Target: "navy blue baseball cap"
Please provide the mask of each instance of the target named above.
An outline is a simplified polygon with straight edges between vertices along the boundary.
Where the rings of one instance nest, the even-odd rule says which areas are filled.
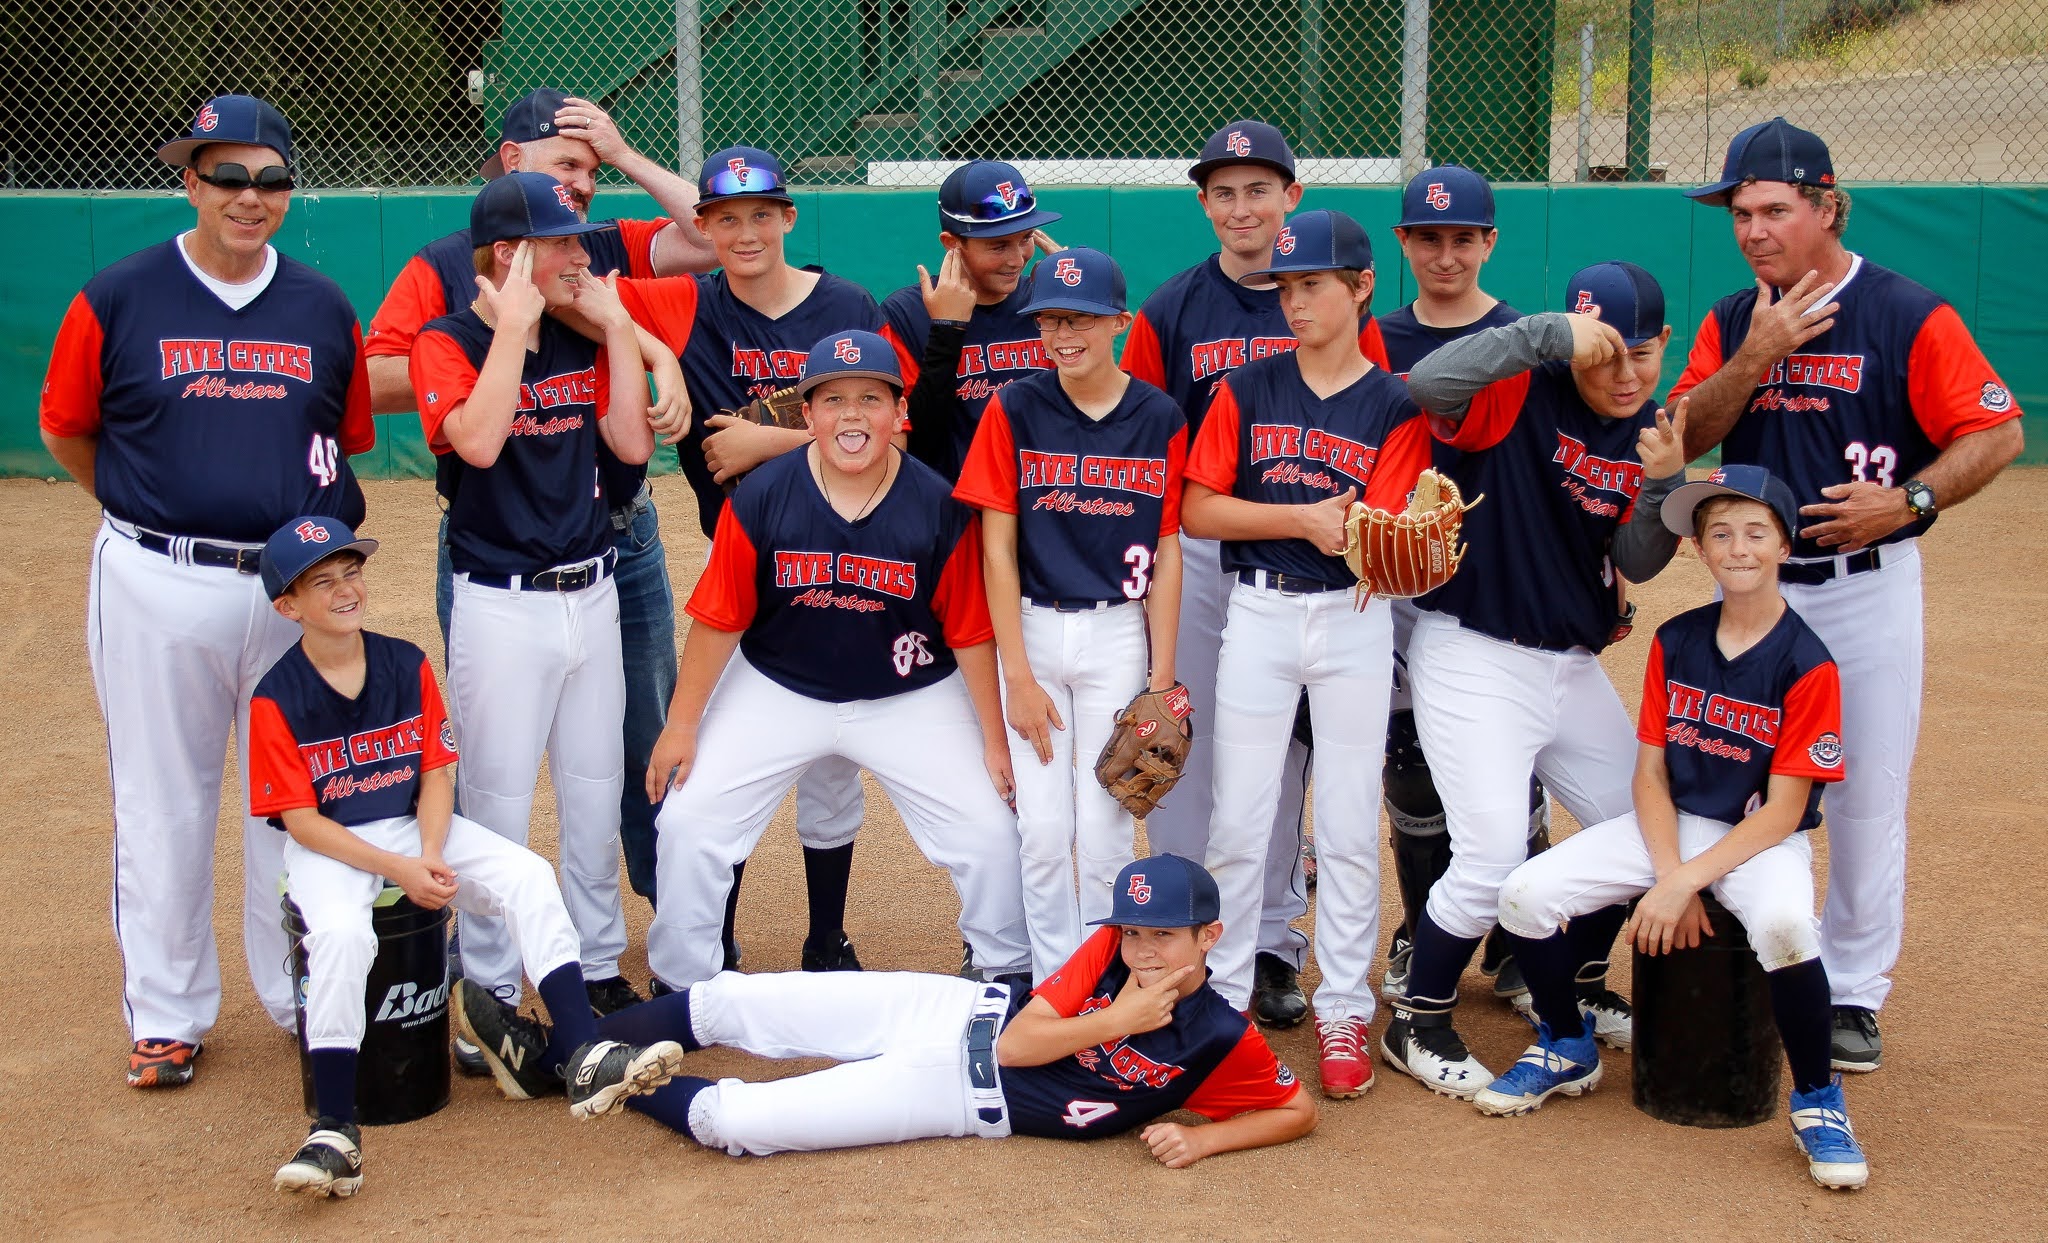
[[[1628,261],[1607,261],[1578,270],[1567,285],[1565,311],[1593,315],[1619,332],[1630,349],[1662,333],[1665,326],[1665,301],[1661,288],[1649,271]]]
[[[1286,138],[1276,127],[1257,120],[1246,119],[1233,122],[1216,131],[1204,144],[1197,162],[1189,171],[1189,178],[1200,187],[1211,172],[1228,165],[1249,163],[1265,165],[1283,173],[1290,183],[1295,179],[1295,156]]]
[[[1763,503],[1777,516],[1788,539],[1796,537],[1799,528],[1797,503],[1788,485],[1763,467],[1754,465],[1727,465],[1715,469],[1703,480],[1682,484],[1662,501],[1659,514],[1667,529],[1682,536],[1694,536],[1696,532],[1694,518],[1698,506],[1716,496],[1733,495]]]
[[[1462,165],[1450,164],[1424,170],[1409,181],[1404,191],[1402,216],[1396,227],[1407,228],[1434,226],[1495,228],[1495,204],[1491,184],[1478,173]]]
[[[168,142],[158,149],[158,158],[175,167],[187,167],[198,149],[213,142],[264,146],[275,150],[286,164],[291,164],[293,153],[290,126],[284,116],[269,103],[247,95],[232,94],[215,97],[203,104],[193,119],[188,136]]]
[[[961,237],[999,237],[1024,232],[1062,219],[1060,214],[1038,209],[1033,191],[1017,168],[1006,162],[986,160],[969,163],[953,170],[942,183],[939,194],[940,223],[943,231]]]
[[[1732,192],[1749,179],[1828,188],[1836,186],[1830,153],[1822,138],[1811,132],[1794,126],[1780,116],[1738,132],[1729,145],[1720,180],[1684,191],[1686,196],[1713,206],[1728,206]]]
[[[1369,271],[1373,266],[1371,245],[1363,228],[1352,217],[1330,209],[1298,213],[1287,220],[1276,236],[1268,267],[1239,278],[1239,284],[1254,285],[1266,283],[1264,279],[1278,273],[1348,270]]]
[[[476,196],[471,211],[471,241],[480,247],[502,240],[579,235],[603,231],[615,225],[586,223],[577,211],[568,189],[548,174],[520,171],[504,175],[488,183]]]
[[[568,97],[567,91],[552,87],[540,87],[528,92],[508,106],[501,119],[499,142],[527,143],[557,136],[554,119]],[[498,153],[494,151],[480,170],[480,176],[487,180],[502,176],[507,171]]]
[[[1177,854],[1165,853],[1136,860],[1121,870],[1114,884],[1112,913],[1106,918],[1089,922],[1093,925],[1149,927],[1192,927],[1214,922],[1220,918],[1220,896],[1215,880],[1203,866]]]
[[[764,198],[794,205],[794,201],[787,191],[784,168],[778,157],[762,149],[736,145],[717,152],[705,159],[698,178],[698,211],[715,202],[737,198]]]
[[[1030,301],[1017,313],[1028,316],[1043,311],[1064,311],[1114,316],[1127,310],[1126,280],[1120,266],[1106,253],[1086,247],[1075,247],[1056,252],[1040,260],[1031,276]]]
[[[900,390],[905,387],[897,354],[885,339],[876,333],[864,330],[849,330],[826,336],[811,346],[801,378],[796,387],[803,396],[825,381],[850,377],[871,378],[885,382]]]
[[[260,577],[269,599],[275,600],[282,596],[301,575],[325,558],[344,551],[357,551],[366,558],[378,549],[378,540],[358,537],[346,523],[330,516],[308,515],[289,521],[271,536],[262,549],[259,560]]]

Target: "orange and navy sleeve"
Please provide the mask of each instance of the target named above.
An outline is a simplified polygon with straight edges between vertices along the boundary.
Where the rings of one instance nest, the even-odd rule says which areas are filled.
[[[1644,686],[1638,719],[1637,738],[1643,744],[1662,749],[1667,741],[1667,724],[1670,699],[1660,635],[1652,638],[1644,679]]]
[[[758,612],[757,581],[758,553],[728,500],[721,512],[713,537],[710,559],[685,609],[692,618],[721,631],[744,632]]]
[[[410,353],[419,330],[427,323],[447,313],[446,299],[439,278],[425,260],[415,254],[404,266],[373,317],[367,343],[368,356],[403,356]]]
[[[1841,701],[1839,671],[1833,660],[1814,665],[1787,691],[1770,770],[1775,775],[1806,777],[1818,782],[1835,782],[1844,777],[1841,737]]]
[[[58,330],[41,395],[39,418],[41,429],[58,438],[78,438],[96,435],[101,427],[100,401],[104,383],[102,368],[104,330],[96,314],[81,291],[72,300]]]
[[[595,406],[597,418],[602,419],[608,417],[609,410],[610,386],[609,355],[606,347],[600,346],[594,364]]]
[[[699,303],[699,288],[694,277],[684,275],[649,279],[622,280],[617,284],[620,300],[636,323],[654,336],[680,358],[692,334]]]
[[[455,341],[442,332],[422,332],[414,341],[409,360],[409,377],[417,397],[423,432],[430,449],[438,454],[450,452],[453,448],[442,434],[442,426],[448,414],[468,400],[478,376],[476,368]]]
[[[1120,950],[1121,931],[1113,926],[1105,926],[1095,930],[1057,971],[1034,990],[1034,996],[1045,1000],[1062,1017],[1074,1017],[1093,995],[1095,987]]]
[[[1155,330],[1142,310],[1135,317],[1127,334],[1120,361],[1120,368],[1133,377],[1163,389],[1167,384],[1160,343]]]
[[[1184,1107],[1214,1121],[1221,1121],[1255,1110],[1278,1108],[1288,1105],[1302,1088],[1297,1078],[1274,1054],[1262,1034],[1247,1021],[1242,1038],[1188,1098]]]
[[[1426,415],[1429,427],[1435,438],[1461,451],[1474,452],[1490,448],[1501,441],[1513,427],[1529,394],[1533,372],[1526,371],[1490,384],[1473,397],[1462,420],[1454,422],[1436,415]]]
[[[1018,512],[1019,465],[1013,436],[999,391],[989,399],[963,464],[954,495],[963,504],[1013,515]]]
[[[619,220],[615,222],[627,253],[630,271],[620,273],[621,277],[645,279],[655,277],[654,248],[656,236],[673,222],[667,216],[650,220]]]
[[[1699,384],[1720,370],[1725,362],[1724,349],[1718,317],[1710,310],[1701,323],[1689,353],[1685,367],[1666,399],[1666,404],[1674,410],[1679,399]]]
[[[422,772],[431,772],[456,762],[459,758],[452,727],[447,717],[444,701],[431,665],[423,655],[420,665],[420,697],[423,721]]]
[[[371,411],[371,396],[361,324],[355,323],[352,328],[355,349],[351,377],[338,437],[342,450],[351,455],[365,453],[374,447],[376,436],[375,424]]]
[[[1188,452],[1188,431],[1184,423],[1175,431],[1168,444],[1166,455],[1166,492],[1163,500],[1160,536],[1177,535],[1180,525],[1180,510],[1186,475]]]
[[[983,571],[979,520],[978,516],[969,519],[942,569],[932,597],[931,608],[939,623],[947,647],[956,650],[992,641],[994,636],[988,608]]]
[[[1404,512],[1420,473],[1431,464],[1431,437],[1423,417],[1418,413],[1401,422],[1386,439],[1379,449],[1370,472],[1362,500],[1367,507],[1393,513]]]
[[[1988,429],[2013,418],[2021,417],[2022,411],[1991,366],[1952,306],[1942,303],[1928,316],[1916,336],[1908,357],[1907,380],[1909,402],[1917,421],[1936,448],[1945,449],[1961,436]]]
[[[1372,316],[1366,316],[1359,334],[1359,347],[1367,359],[1382,370],[1391,372],[1386,349],[1377,318]]]
[[[1231,495],[1236,485],[1239,466],[1240,412],[1228,378],[1218,383],[1186,463],[1186,478],[1223,495]]]
[[[249,723],[251,815],[264,818],[275,817],[287,810],[319,806],[317,797],[298,743],[278,704],[267,696],[252,697]]]
[[[901,334],[894,322],[885,322],[878,332],[890,345],[897,357],[903,381],[903,389],[906,394],[916,387],[921,371],[921,360],[913,352],[908,342]]]

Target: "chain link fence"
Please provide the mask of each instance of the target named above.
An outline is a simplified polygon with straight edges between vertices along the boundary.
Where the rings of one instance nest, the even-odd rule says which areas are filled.
[[[239,89],[274,101],[294,123],[304,186],[454,186],[472,183],[506,103],[534,85],[555,85],[599,99],[642,152],[691,171],[703,152],[740,141],[776,150],[804,184],[931,185],[962,158],[1010,157],[1038,182],[1176,184],[1205,135],[1237,116],[1260,116],[1289,133],[1313,182],[1390,182],[1427,163],[1464,161],[1499,181],[1703,179],[1716,171],[1730,135],[1779,113],[1824,135],[1844,181],[2048,181],[2048,0],[1294,0],[1276,5],[1190,0],[51,0],[9,5],[0,16],[0,79],[18,117],[0,138],[0,189],[154,189],[174,184],[152,153],[212,94]]]

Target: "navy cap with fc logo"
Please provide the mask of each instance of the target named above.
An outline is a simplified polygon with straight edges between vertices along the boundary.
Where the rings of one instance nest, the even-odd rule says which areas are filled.
[[[1122,869],[1113,886],[1113,907],[1110,916],[1090,924],[1147,927],[1190,927],[1212,923],[1220,918],[1220,896],[1215,880],[1201,864],[1170,852],[1136,860]]]

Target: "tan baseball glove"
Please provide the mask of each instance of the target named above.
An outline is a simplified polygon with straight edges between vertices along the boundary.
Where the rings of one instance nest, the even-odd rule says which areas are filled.
[[[1454,480],[1426,468],[1419,476],[1407,510],[1396,515],[1354,502],[1347,515],[1345,561],[1358,578],[1360,607],[1369,595],[1397,598],[1415,598],[1445,584],[1455,572],[1464,552],[1457,544],[1464,513],[1485,498],[1464,501]]]
[[[724,409],[717,413],[761,425],[806,431],[808,426],[802,412],[803,398],[794,385],[774,391],[765,398],[759,397],[737,409]],[[736,488],[740,477],[736,476],[722,485],[728,494]]]
[[[1142,818],[1151,812],[1180,779],[1191,744],[1191,708],[1186,687],[1178,681],[1163,691],[1139,693],[1118,716],[1116,727],[1101,752],[1095,767],[1097,779],[1128,813]]]

